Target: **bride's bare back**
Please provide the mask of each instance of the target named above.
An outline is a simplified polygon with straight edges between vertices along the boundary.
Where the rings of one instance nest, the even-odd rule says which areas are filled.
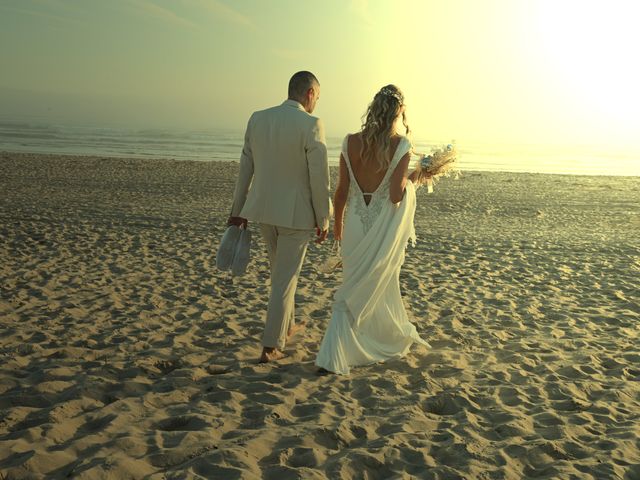
[[[361,157],[362,143],[361,133],[357,133],[350,136],[348,140],[348,154],[354,176],[363,193],[371,193],[375,192],[386,174],[386,170],[379,171],[374,165],[371,159],[364,159]],[[397,135],[391,138],[391,142],[388,161],[390,162],[400,141],[401,137]],[[366,196],[364,201],[368,204],[370,200],[370,196]]]

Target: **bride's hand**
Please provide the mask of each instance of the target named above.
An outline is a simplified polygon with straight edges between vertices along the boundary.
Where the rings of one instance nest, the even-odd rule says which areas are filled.
[[[413,182],[415,186],[420,186],[426,184],[430,179],[432,177],[421,173],[420,169],[415,169],[408,177],[409,180]]]

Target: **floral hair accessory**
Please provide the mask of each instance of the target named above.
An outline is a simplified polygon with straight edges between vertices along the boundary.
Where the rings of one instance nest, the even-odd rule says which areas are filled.
[[[379,93],[385,96],[390,96],[395,98],[401,104],[403,103],[403,99],[401,94],[398,92],[387,87],[383,87],[380,91]]]

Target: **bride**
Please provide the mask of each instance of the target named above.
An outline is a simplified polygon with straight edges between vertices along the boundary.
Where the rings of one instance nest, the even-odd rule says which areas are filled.
[[[331,318],[316,360],[320,374],[330,373],[348,374],[352,366],[363,365],[405,355],[414,342],[429,346],[418,334],[414,325],[410,323],[401,298],[399,276],[408,240],[416,241],[413,222],[416,205],[415,183],[419,177],[418,171],[408,174],[412,145],[408,138],[397,133],[396,125],[402,120],[407,135],[410,131],[406,121],[403,94],[395,85],[387,85],[378,92],[369,106],[360,133],[345,136],[342,146],[338,184],[334,200],[334,236],[342,245],[343,283],[335,295]]]

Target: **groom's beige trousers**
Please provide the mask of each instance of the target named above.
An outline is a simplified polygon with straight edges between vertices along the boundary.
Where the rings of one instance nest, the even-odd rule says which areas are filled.
[[[287,228],[264,224],[260,224],[261,231],[266,244],[271,267],[271,289],[267,311],[266,322],[262,343],[264,347],[273,347],[281,350],[285,347],[287,332],[294,324],[295,294],[299,275],[306,252],[308,243],[314,231]]]

